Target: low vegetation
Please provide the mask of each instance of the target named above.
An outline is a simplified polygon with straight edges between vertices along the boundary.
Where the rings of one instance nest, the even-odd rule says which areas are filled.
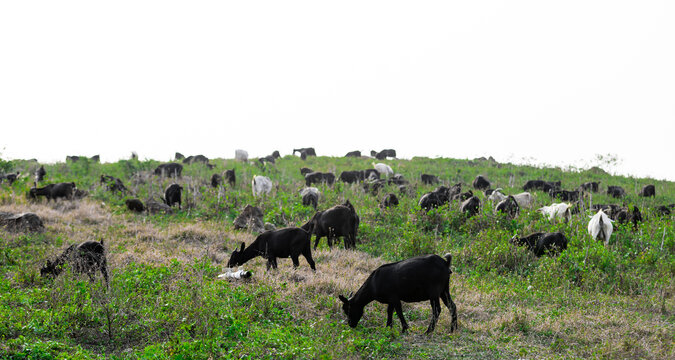
[[[243,266],[254,274],[250,279],[220,280],[232,251],[242,243],[250,244],[257,235],[233,228],[233,220],[248,203],[261,208],[266,222],[280,228],[305,224],[315,212],[312,206],[303,206],[300,191],[306,185],[299,168],[331,173],[372,168],[373,158],[298,157],[289,155],[264,165],[224,159],[211,160],[214,170],[200,163],[186,165],[181,179],[162,178],[152,174],[159,161],[123,160],[106,164],[84,160],[46,165],[45,183],[72,182],[89,193],[83,200],[35,201],[27,198],[38,163],[27,161],[2,161],[3,171],[22,172],[17,182],[0,184],[0,212],[33,212],[42,218],[46,229],[43,233],[0,232],[0,359],[104,358],[210,359],[223,358],[505,358],[629,358],[662,359],[675,357],[675,280],[675,227],[672,216],[659,216],[655,207],[675,203],[675,183],[610,175],[597,168],[589,170],[545,168],[481,161],[420,158],[382,161],[411,183],[402,194],[396,185],[385,185],[375,196],[358,184],[315,185],[320,192],[318,211],[350,200],[360,218],[356,249],[328,248],[324,241],[312,255],[316,263],[316,273],[302,261],[297,269],[288,258],[278,258],[278,269],[266,270],[266,261],[258,257]],[[457,201],[423,212],[418,206],[419,197],[437,187],[420,182],[422,173],[434,174],[447,186],[462,183],[466,192],[476,175],[482,174],[507,195],[519,193],[527,179],[561,180],[563,189],[572,190],[587,181],[601,181],[601,191],[584,200],[586,204],[616,204],[640,208],[644,221],[637,226],[616,224],[608,246],[587,235],[588,211],[573,215],[569,222],[548,220],[535,209],[558,201],[537,190],[533,209],[522,208],[515,220],[493,212],[493,205],[481,191],[473,190],[482,203],[476,216],[468,217],[460,211]],[[402,335],[400,326],[386,327],[386,306],[373,301],[356,328],[350,328],[337,296],[355,292],[373,270],[382,264],[423,254],[453,255],[450,293],[458,309],[458,329],[450,333],[451,314],[444,307],[434,333],[424,335],[431,316],[429,303],[402,304],[410,329]],[[68,269],[55,279],[40,276],[40,268],[71,245],[91,240],[105,240],[110,281],[107,287],[99,273],[92,283],[88,276]],[[173,181],[183,186],[182,208],[170,214],[136,214],[126,209],[125,198],[159,199]],[[561,232],[568,240],[567,249],[557,256],[539,256],[508,241],[515,235],[523,236],[536,232]],[[250,183],[254,175],[268,176],[274,184],[271,194],[254,198]],[[211,175],[235,168],[237,184],[211,188]],[[111,192],[99,183],[102,174],[120,178],[130,193]],[[377,206],[387,193],[397,193],[400,205],[386,209]],[[619,200],[602,192],[609,185],[623,186],[628,195]],[[645,184],[655,184],[656,196],[647,198],[636,196]]]

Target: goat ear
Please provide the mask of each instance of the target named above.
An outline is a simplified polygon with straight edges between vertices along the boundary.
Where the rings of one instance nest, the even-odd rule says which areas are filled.
[[[245,244],[243,241],[241,244],[241,251],[243,252],[245,248]]]
[[[343,296],[344,295],[339,295],[339,299],[344,303],[348,303],[348,299]]]

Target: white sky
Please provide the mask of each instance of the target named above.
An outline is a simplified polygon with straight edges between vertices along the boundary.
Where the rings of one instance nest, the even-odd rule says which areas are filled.
[[[597,154],[615,154],[622,160],[621,173],[675,180],[673,140],[675,116],[675,1],[335,1],[133,1],[106,2],[82,1],[6,1],[0,3],[0,152],[4,158],[36,158],[46,162],[63,161],[66,155],[100,155],[104,161],[115,161],[137,151],[141,158],[170,159],[175,152],[233,158],[235,148],[247,149],[252,157],[266,155],[277,149],[287,155],[295,147],[316,147],[318,155],[342,155],[352,150],[395,148],[401,157],[426,156],[469,158],[491,155],[502,162],[529,159],[542,163],[583,165]]]

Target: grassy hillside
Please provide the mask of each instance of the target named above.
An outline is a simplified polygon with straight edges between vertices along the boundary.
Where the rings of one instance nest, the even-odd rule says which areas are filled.
[[[216,278],[224,269],[232,249],[255,239],[255,234],[233,230],[232,222],[247,203],[261,207],[266,221],[280,227],[303,225],[315,211],[301,204],[299,190],[305,186],[300,167],[327,172],[372,168],[373,159],[310,157],[305,161],[288,155],[267,166],[224,159],[212,160],[213,171],[200,164],[187,165],[178,180],[151,175],[158,162],[130,160],[107,164],[86,162],[46,165],[46,182],[74,182],[90,196],[78,201],[30,202],[26,197],[33,177],[22,177],[12,185],[0,184],[0,211],[38,213],[47,229],[43,234],[10,233],[0,229],[0,358],[22,359],[81,358],[157,358],[161,359],[270,358],[632,358],[661,359],[674,357],[675,228],[672,217],[659,217],[653,210],[656,206],[675,203],[675,183],[613,176],[600,171],[566,171],[481,161],[420,158],[384,161],[412,183],[405,194],[389,185],[375,196],[364,191],[361,185],[320,186],[319,211],[348,200],[354,205],[361,220],[356,251],[326,248],[325,238],[314,255],[318,268],[314,274],[302,257],[299,268],[293,269],[290,259],[279,259],[279,270],[265,272],[265,263],[260,257],[243,266],[255,274],[249,281],[229,281]],[[474,191],[483,203],[480,215],[466,219],[456,202],[424,213],[417,204],[421,195],[436,188],[419,182],[421,173],[435,174],[447,185],[462,182],[467,191],[475,175],[482,174],[508,194],[518,193],[527,179],[561,180],[563,189],[575,189],[581,182],[600,181],[603,191],[609,185],[623,186],[629,196],[616,200],[601,192],[592,195],[592,202],[640,207],[646,220],[636,228],[618,224],[608,247],[591,239],[586,230],[589,213],[574,215],[570,223],[547,221],[535,209],[553,202],[547,194],[535,191],[536,203],[532,210],[524,209],[515,221],[493,213],[491,204],[479,191]],[[458,308],[459,330],[450,334],[450,313],[444,308],[434,334],[423,335],[430,318],[429,302],[403,305],[411,329],[404,335],[396,318],[393,328],[385,328],[386,306],[372,302],[356,329],[349,328],[336,296],[356,291],[372,270],[381,264],[423,254],[454,254],[450,292]],[[85,275],[65,274],[54,280],[39,277],[40,266],[71,244],[89,240],[104,240],[111,270],[111,286],[107,290],[99,277],[92,284]],[[159,198],[174,180],[183,185],[183,209],[170,215],[135,215],[124,207],[125,196],[108,192],[98,183],[101,173],[119,177],[138,199]],[[537,257],[508,241],[515,234],[525,235],[537,231],[561,231],[570,239],[569,248],[557,257]],[[253,175],[268,175],[276,185],[269,196],[254,199],[250,188]],[[235,168],[238,184],[214,189],[208,184],[212,174]],[[38,167],[34,162],[14,161],[2,165],[29,175]],[[399,194],[400,206],[384,210],[377,205],[388,192]],[[656,185],[657,197],[645,199],[635,193],[648,182]]]

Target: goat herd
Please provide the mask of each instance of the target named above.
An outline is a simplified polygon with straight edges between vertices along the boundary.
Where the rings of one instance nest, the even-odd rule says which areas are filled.
[[[421,196],[418,203],[421,211],[428,211],[454,201],[458,202],[460,211],[471,217],[479,212],[481,201],[472,190],[482,191],[488,200],[494,203],[494,210],[512,219],[518,216],[521,208],[533,208],[535,197],[529,192],[536,189],[564,202],[542,207],[536,210],[552,220],[570,221],[572,215],[589,211],[595,212],[588,224],[588,232],[593,238],[609,243],[614,221],[637,223],[643,219],[637,205],[631,210],[623,206],[590,204],[590,193],[599,191],[599,182],[584,183],[576,190],[562,190],[560,182],[528,180],[520,194],[506,195],[501,188],[491,189],[491,181],[479,174],[472,183],[473,189],[462,193],[462,185],[441,186]],[[356,326],[367,304],[375,300],[387,305],[387,326],[392,326],[393,311],[397,313],[404,332],[408,327],[401,310],[401,301],[408,302],[430,301],[433,316],[426,333],[433,331],[441,311],[440,300],[444,303],[452,313],[451,332],[457,328],[457,311],[449,293],[449,283],[451,256],[447,254],[443,257],[435,255],[420,256],[394,263],[384,265],[374,270],[358,291],[348,299],[339,295],[351,327]],[[259,255],[267,260],[267,269],[277,268],[277,259],[290,257],[295,267],[299,265],[298,256],[303,255],[313,271],[316,267],[311,252],[311,236],[315,235],[315,250],[321,237],[327,237],[329,248],[337,238],[343,237],[345,249],[355,248],[360,219],[353,205],[348,201],[316,213],[302,226],[262,232],[247,248],[243,242],[239,249],[234,250],[227,264],[230,268],[242,265]],[[396,185],[402,193],[406,193],[410,183],[385,163],[373,163],[373,169],[343,171],[338,177],[331,173],[315,172],[308,168],[299,169],[307,186],[300,191],[303,204],[317,208],[320,192],[314,185],[323,183],[332,186],[337,179],[347,184],[360,183],[367,193],[375,194],[386,185]],[[103,243],[88,241],[68,248],[53,261],[49,261],[41,270],[41,275],[57,276],[67,263],[76,271],[86,273],[93,279],[94,272],[101,271],[107,284],[108,274]],[[536,256],[559,253],[567,248],[567,238],[561,232],[545,233],[538,232],[527,236],[511,238],[511,243],[527,246]],[[30,189],[28,196],[33,199],[44,195],[48,200],[63,198],[76,198],[79,192],[74,183],[57,183],[38,188],[37,184],[46,175],[42,166],[36,174],[36,186]],[[182,186],[175,183],[166,188],[162,204],[144,204],[138,199],[126,199],[126,206],[134,212],[152,211],[159,207],[165,210],[177,205],[181,207]],[[263,196],[274,188],[271,178],[263,176],[252,176],[252,191],[254,196]],[[183,169],[180,163],[166,163],[158,166],[153,173],[159,176],[180,177]],[[111,191],[128,192],[121,179],[102,174],[99,182]],[[210,181],[213,187],[221,186],[225,179],[232,187],[236,182],[235,170],[231,169],[222,174],[213,174]],[[396,194],[388,193],[379,204],[384,208],[397,206],[399,202]],[[396,156],[395,150],[388,149],[371,154],[378,160]],[[421,174],[421,182],[428,185],[440,183],[438,176]],[[626,196],[623,188],[609,185],[607,193],[614,197]],[[640,191],[639,196],[655,196],[655,185],[647,185]],[[303,159],[316,154],[313,148],[294,149]],[[257,160],[262,164],[279,159],[279,152]],[[247,162],[248,155],[244,150],[236,150],[235,159]],[[669,215],[675,205],[657,207],[657,212]],[[200,155],[189,160],[208,164],[208,159]],[[350,152],[346,156],[361,156],[360,152]],[[176,159],[187,159],[177,152]]]

